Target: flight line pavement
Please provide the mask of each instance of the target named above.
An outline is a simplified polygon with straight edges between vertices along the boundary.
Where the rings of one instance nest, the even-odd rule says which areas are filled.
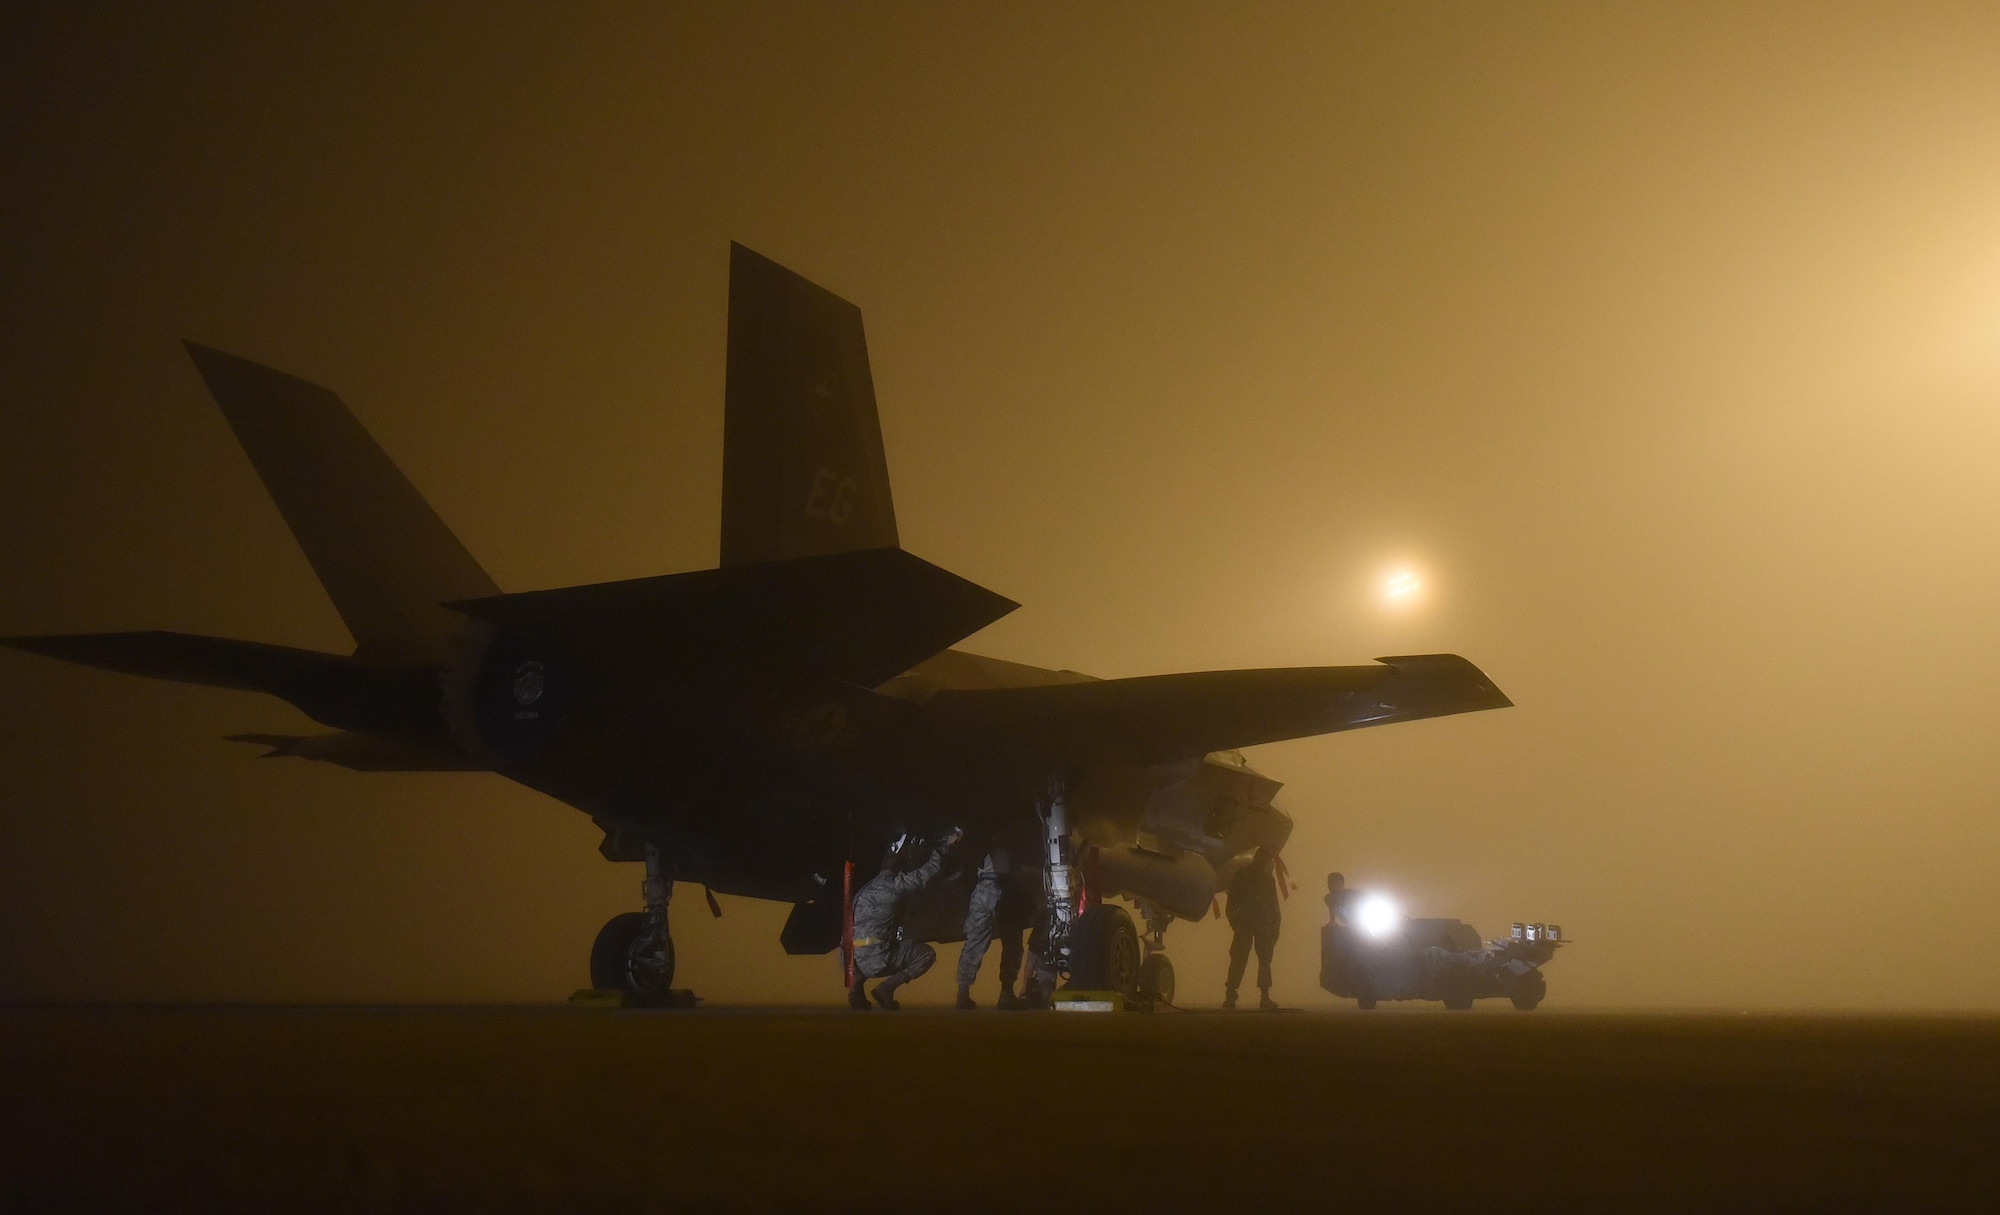
[[[1492,1011],[1118,1016],[770,1009],[660,1012],[542,1007],[49,1006],[0,1008],[0,1210],[484,1211],[1331,1210],[1361,1206],[1469,1210],[2000,1210],[2000,1018],[1691,1016]]]

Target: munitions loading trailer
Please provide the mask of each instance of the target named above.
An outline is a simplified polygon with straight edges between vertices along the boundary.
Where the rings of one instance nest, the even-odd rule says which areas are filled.
[[[1323,926],[1320,986],[1334,995],[1354,999],[1361,1009],[1372,1009],[1379,1000],[1435,1000],[1454,1010],[1469,1010],[1476,999],[1505,997],[1519,1010],[1534,1010],[1546,994],[1546,981],[1540,969],[1564,943],[1560,925],[1514,923],[1510,937],[1482,942],[1476,930],[1458,919],[1408,919],[1376,938],[1343,923]]]

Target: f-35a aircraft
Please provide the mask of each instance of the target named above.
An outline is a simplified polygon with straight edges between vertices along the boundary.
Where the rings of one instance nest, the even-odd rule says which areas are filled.
[[[675,969],[667,915],[674,882],[795,904],[780,938],[788,952],[828,953],[840,946],[849,866],[869,876],[889,839],[964,828],[973,846],[1004,837],[1036,839],[1049,958],[1074,986],[1172,996],[1160,934],[1173,916],[1200,917],[1231,871],[1258,845],[1282,846],[1291,821],[1271,803],[1279,784],[1247,768],[1235,747],[1509,705],[1476,666],[1452,654],[1393,657],[1358,666],[1200,672],[1105,680],[989,659],[949,647],[1018,606],[900,548],[860,312],[851,304],[747,248],[731,245],[720,568],[619,582],[504,595],[333,392],[252,362],[192,343],[187,350],[357,643],[346,657],[248,641],[158,631],[5,638],[15,648],[129,674],[277,695],[332,733],[232,736],[289,755],[365,771],[490,770],[586,812],[603,831],[603,856],[644,863],[643,908],[608,922],[592,949],[592,983],[650,1002],[664,998]],[[943,899],[908,927],[928,939],[957,939],[963,900]],[[1148,922],[1141,935],[1117,897],[1133,902]]]

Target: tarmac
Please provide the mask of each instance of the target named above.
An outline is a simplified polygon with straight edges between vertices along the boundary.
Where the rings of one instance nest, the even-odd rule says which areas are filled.
[[[2000,1019],[1522,1014],[1509,1010],[1117,1015],[767,1010],[664,1012],[547,1007],[349,1008],[147,1006],[0,1008],[0,1210],[509,1211],[1477,1211],[2000,1210]]]

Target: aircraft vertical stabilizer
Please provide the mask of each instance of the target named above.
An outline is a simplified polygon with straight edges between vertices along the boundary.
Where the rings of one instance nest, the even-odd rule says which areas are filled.
[[[753,251],[731,243],[721,546],[720,565],[730,566],[899,545],[860,311],[853,305]]]
[[[444,660],[463,619],[440,604],[499,593],[496,585],[333,392],[255,363],[189,342],[188,351],[357,644],[356,657],[372,663],[429,662]]]

